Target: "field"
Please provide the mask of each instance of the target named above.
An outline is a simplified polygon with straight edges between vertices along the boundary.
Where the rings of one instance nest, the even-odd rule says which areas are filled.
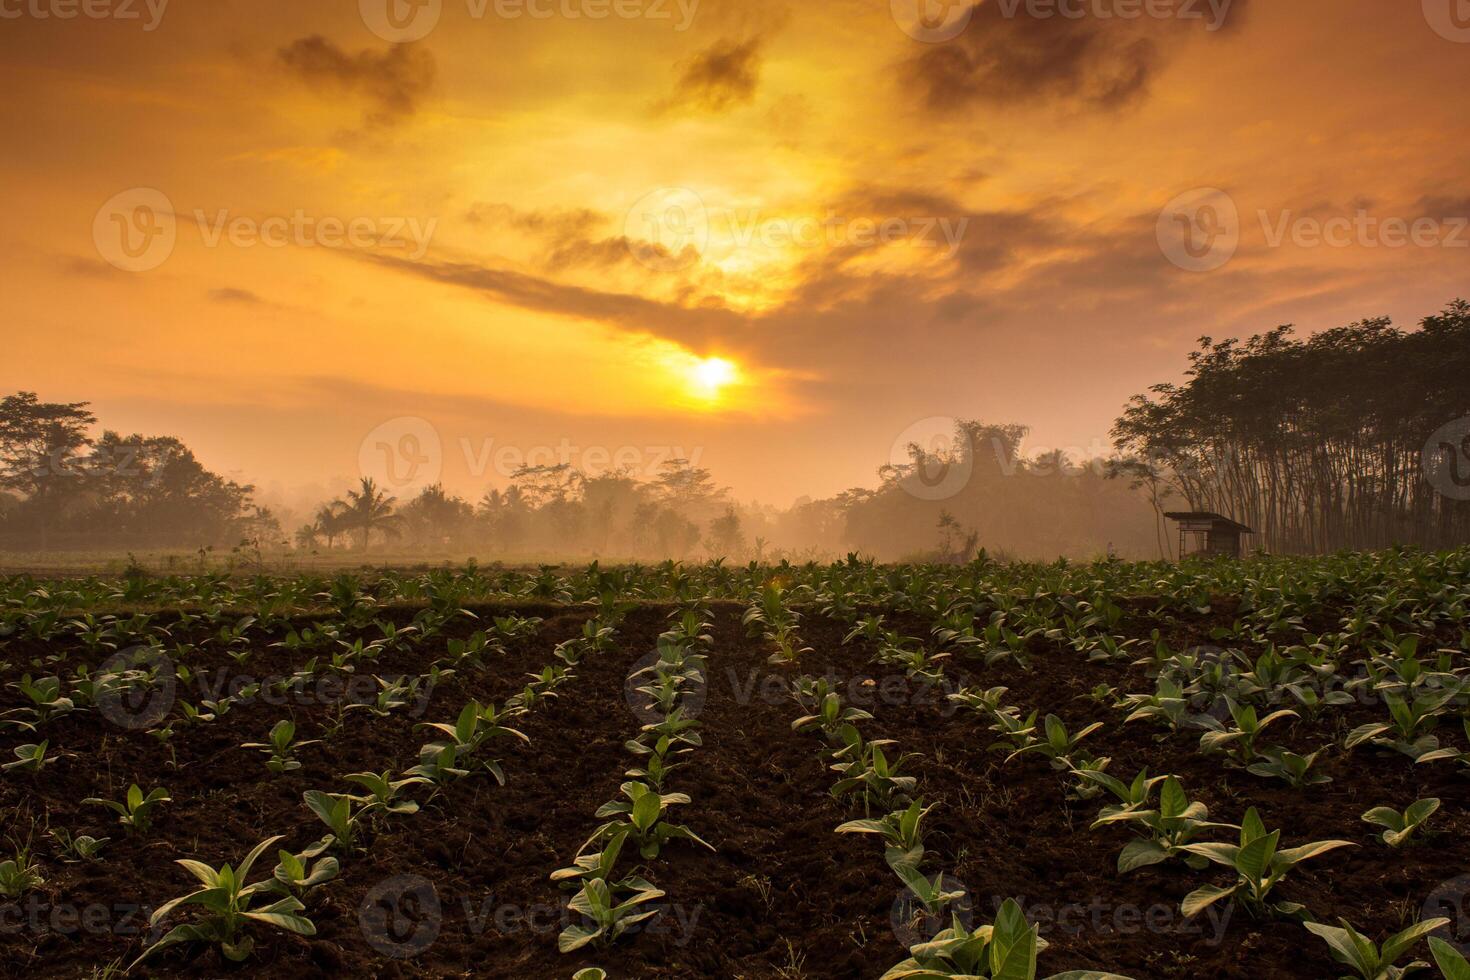
[[[1470,552],[1404,553],[1211,563],[916,566],[684,566],[311,574],[0,580],[0,814],[0,974],[31,976],[358,976],[867,978],[909,976],[1208,978],[1391,978],[1415,960],[1458,980],[1455,946],[1470,950],[1470,732],[1464,692],[1470,677]],[[1409,929],[1390,949],[1355,945],[1343,921],[1376,943]]]

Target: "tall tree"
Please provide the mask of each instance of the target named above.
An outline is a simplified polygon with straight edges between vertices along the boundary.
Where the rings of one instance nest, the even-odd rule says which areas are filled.
[[[372,532],[377,531],[387,536],[395,536],[402,519],[395,513],[396,499],[380,490],[372,478],[363,477],[358,490],[349,491],[341,516],[343,526],[361,532],[361,549],[366,550],[369,546]]]

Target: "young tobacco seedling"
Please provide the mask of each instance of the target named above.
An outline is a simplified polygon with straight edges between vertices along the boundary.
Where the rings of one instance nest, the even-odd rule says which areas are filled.
[[[836,828],[836,833],[868,833],[880,835],[885,840],[885,859],[890,867],[897,868],[901,864],[917,867],[921,862],[925,852],[922,842],[921,822],[934,806],[924,807],[920,799],[912,803],[908,808],[890,813],[879,819],[862,819],[845,822]]]
[[[318,744],[317,740],[294,742],[296,727],[290,720],[282,719],[271,728],[268,743],[243,743],[241,748],[262,750],[271,756],[266,763],[269,771],[277,775],[302,768],[301,763],[294,758],[295,750],[309,745]]]
[[[880,980],[937,980],[942,977],[963,980],[1036,980],[1037,956],[1048,945],[1039,936],[1036,928],[1028,923],[1019,905],[1013,900],[1008,900],[1000,907],[993,925],[982,925],[972,931],[965,928],[956,915],[951,927],[942,931],[931,941],[910,947],[910,957],[888,970]],[[1128,980],[1117,975],[1091,971],[1069,971],[1051,976],[1047,980]]]
[[[1117,807],[1104,807],[1092,828],[1113,823],[1133,823],[1150,835],[1132,840],[1119,855],[1117,865],[1120,874],[1177,857],[1196,870],[1204,868],[1208,864],[1207,857],[1190,852],[1192,840],[1201,830],[1224,829],[1239,829],[1232,825],[1208,821],[1208,808],[1200,801],[1189,801],[1180,781],[1174,776],[1163,777],[1157,809],[1147,809],[1150,791],[1159,778],[1151,780],[1141,773],[1130,787],[1124,788],[1121,783],[1108,777],[1100,781],[1122,800],[1137,800]],[[1101,774],[1094,773],[1091,778],[1097,779]]]
[[[61,848],[61,860],[66,863],[74,863],[97,860],[103,846],[109,842],[110,838],[96,838],[86,835],[74,836],[63,828],[54,828],[49,833]]]
[[[861,791],[865,810],[869,809],[870,801],[875,800],[882,806],[889,807],[910,797],[916,786],[916,777],[900,775],[903,765],[914,758],[917,754],[905,754],[890,763],[882,749],[882,744],[891,744],[891,740],[875,740],[870,742],[852,742],[836,753],[836,757],[849,760],[830,766],[842,776],[831,788],[831,795],[837,799],[848,793]]]
[[[849,725],[860,721],[871,720],[873,716],[865,710],[844,706],[839,695],[829,689],[826,679],[815,681],[811,688],[803,689],[798,681],[796,696],[804,705],[815,704],[814,713],[805,715],[792,722],[792,730],[798,733],[815,727],[829,737],[835,739],[843,725]]]
[[[362,826],[360,819],[364,812],[363,808],[354,809],[355,798],[345,794],[334,794],[314,790],[303,793],[304,803],[332,832],[323,838],[314,849],[318,853],[330,847],[338,847],[344,851],[352,850],[357,832]]]
[[[633,768],[626,771],[624,775],[632,779],[640,780],[661,791],[664,781],[672,770],[683,764],[672,759],[676,756],[692,750],[686,748],[674,750],[672,741],[666,736],[661,736],[654,745],[639,753],[647,756],[642,768]]]
[[[33,680],[30,674],[25,674],[19,683],[11,683],[6,686],[23,695],[30,703],[26,709],[17,709],[24,713],[28,720],[24,727],[32,728],[57,716],[74,710],[75,705],[72,700],[62,696],[62,682],[58,676],[43,676]]]
[[[0,765],[0,769],[7,772],[40,773],[48,762],[47,755],[49,740],[44,740],[38,744],[25,744],[17,746],[13,749],[16,761],[11,762]]]
[[[963,890],[947,891],[947,878],[941,873],[930,879],[918,867],[905,863],[891,865],[894,871],[919,901],[930,916],[939,916],[949,904],[965,895]]]
[[[631,927],[657,914],[657,909],[640,911],[640,906],[664,896],[665,892],[651,886],[627,888],[610,886],[606,880],[600,878],[585,881],[580,892],[569,901],[568,908],[582,915],[592,923],[590,927],[580,924],[568,925],[558,937],[558,949],[564,953],[572,952],[594,942],[609,943],[615,940]],[[624,894],[628,895],[626,899],[618,900]]]
[[[626,782],[620,788],[627,801],[618,800],[606,803],[595,812],[597,817],[621,816],[625,819],[611,821],[600,826],[579,850],[579,854],[591,846],[625,832],[638,844],[640,853],[646,859],[656,858],[662,846],[672,839],[688,839],[713,851],[714,847],[699,837],[687,827],[666,822],[662,818],[668,806],[690,802],[689,797],[683,793],[662,794],[639,782]]]
[[[1243,818],[1239,845],[1214,842],[1187,845],[1184,850],[1235,871],[1236,882],[1228,887],[1205,885],[1187,895],[1180,906],[1186,918],[1192,918],[1209,906],[1223,899],[1232,898],[1254,916],[1268,915],[1299,916],[1306,911],[1300,904],[1285,902],[1267,903],[1268,895],[1293,867],[1302,862],[1339,848],[1357,846],[1351,842],[1340,840],[1319,841],[1279,851],[1280,830],[1268,833],[1256,809],[1252,806]]]
[[[1459,693],[1457,688],[1415,697],[1411,702],[1391,694],[1383,696],[1390,713],[1390,723],[1370,723],[1354,729],[1345,739],[1344,746],[1351,750],[1365,742],[1392,749],[1416,760],[1439,749],[1438,739],[1431,733],[1437,726],[1439,713],[1449,701]]]
[[[1043,729],[1044,739],[1032,742],[1007,756],[1006,762],[1028,752],[1039,752],[1051,760],[1054,769],[1065,770],[1072,768],[1068,760],[1077,750],[1084,738],[1103,727],[1101,722],[1089,724],[1074,735],[1069,734],[1062,719],[1054,714],[1049,714],[1045,719]]]
[[[1364,822],[1386,828],[1379,836],[1382,841],[1390,847],[1397,848],[1407,843],[1411,837],[1440,807],[1441,801],[1437,797],[1417,800],[1401,813],[1390,806],[1375,807],[1364,813],[1361,818]]]
[[[623,846],[630,835],[627,830],[614,832],[600,851],[578,855],[571,866],[551,873],[550,880],[578,889],[581,883],[596,879],[606,880],[614,890],[639,890],[653,887],[645,880],[637,876],[631,876],[617,882],[613,878],[614,871]]]
[[[1200,739],[1200,752],[1207,754],[1223,750],[1241,767],[1248,767],[1259,755],[1256,746],[1257,739],[1266,728],[1274,722],[1288,718],[1298,718],[1299,714],[1289,709],[1281,709],[1259,719],[1254,706],[1237,704],[1233,699],[1226,698],[1226,703],[1232,718],[1232,726],[1228,727],[1212,716],[1203,714],[1199,719],[1199,723],[1208,729]]]
[[[148,948],[128,968],[129,972],[154,953],[174,944],[186,942],[217,943],[223,956],[233,962],[244,961],[254,949],[254,938],[242,930],[251,925],[267,925],[301,935],[315,935],[317,929],[310,920],[298,914],[305,906],[293,896],[287,896],[260,908],[253,908],[259,898],[272,895],[277,885],[273,878],[246,885],[251,868],[261,855],[283,837],[277,835],[257,844],[235,870],[228,863],[216,870],[198,861],[183,859],[176,862],[192,873],[203,887],[160,906],[149,919],[154,928],[178,908],[197,905],[205,914],[194,922],[176,926]]]
[[[45,881],[28,847],[17,847],[13,857],[0,862],[0,896],[7,898],[17,898],[29,890],[43,885]]]
[[[106,806],[118,814],[119,822],[131,832],[146,833],[151,825],[154,809],[163,803],[171,802],[171,797],[166,789],[156,787],[145,795],[137,784],[132,784],[121,801],[113,801],[97,798],[89,798],[82,800],[85,804]]]
[[[415,776],[394,780],[390,770],[379,773],[368,772],[348,774],[342,778],[364,788],[368,793],[349,797],[353,802],[363,804],[358,815],[368,815],[374,818],[384,814],[408,815],[418,812],[419,804],[412,800],[400,798],[406,787],[427,782],[423,777]]]
[[[1401,966],[1394,965],[1407,951],[1431,932],[1450,923],[1448,918],[1435,918],[1418,923],[1390,937],[1380,946],[1358,932],[1347,920],[1339,918],[1341,928],[1314,922],[1304,923],[1305,927],[1326,942],[1334,959],[1354,970],[1356,975],[1345,976],[1340,980],[1398,980],[1408,974],[1429,967],[1427,962],[1417,961]]]
[[[1270,747],[1262,750],[1258,759],[1246,768],[1250,773],[1267,778],[1283,779],[1295,788],[1324,784],[1332,781],[1331,777],[1311,770],[1318,758],[1325,749],[1320,749],[1304,756],[1290,751],[1282,747]]]

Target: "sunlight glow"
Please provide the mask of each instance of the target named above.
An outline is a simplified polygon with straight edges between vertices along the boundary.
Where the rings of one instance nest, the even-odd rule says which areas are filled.
[[[736,381],[738,374],[737,368],[731,361],[718,357],[710,357],[696,361],[690,371],[690,379],[695,393],[707,399],[713,400],[718,398],[722,389]]]

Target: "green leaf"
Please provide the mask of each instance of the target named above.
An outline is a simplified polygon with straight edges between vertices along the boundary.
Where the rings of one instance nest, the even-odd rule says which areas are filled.
[[[1238,886],[1223,888],[1209,885],[1205,885],[1195,890],[1185,897],[1181,904],[1181,910],[1187,918],[1192,918],[1214,903],[1231,896],[1236,892]]]
[[[1436,964],[1446,980],[1470,980],[1470,963],[1449,943],[1437,937],[1430,937],[1429,942],[1431,952]]]
[[[1153,865],[1167,860],[1170,856],[1168,850],[1153,840],[1141,839],[1131,840],[1119,855],[1117,862],[1118,873],[1126,873],[1142,867]]]

